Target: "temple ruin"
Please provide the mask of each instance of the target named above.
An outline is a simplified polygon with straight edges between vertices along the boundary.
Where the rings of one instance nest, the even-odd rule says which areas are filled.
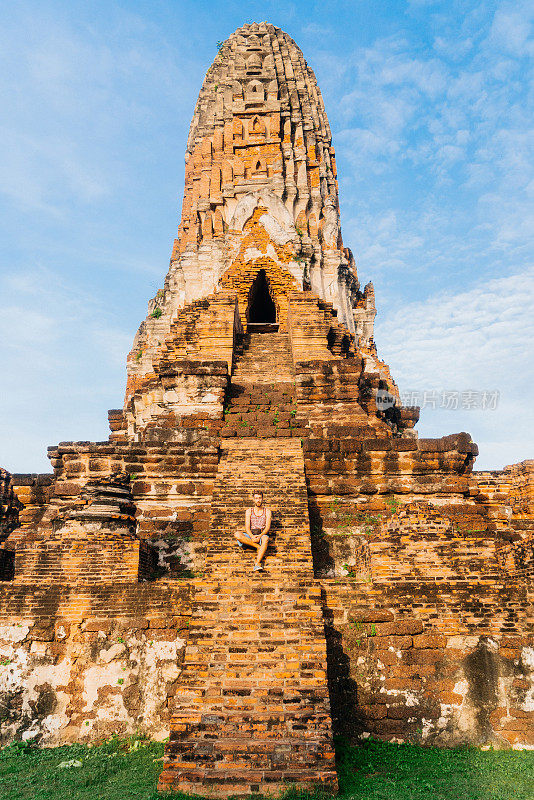
[[[272,24],[243,25],[222,44],[201,88],[188,137],[182,216],[164,286],[152,299],[128,357],[124,407],[109,412],[111,435],[103,442],[62,442],[48,449],[54,474],[0,474],[0,706],[2,743],[18,738],[54,745],[140,731],[158,739],[169,737],[159,786],[205,795],[274,794],[291,784],[337,790],[333,734],[445,745],[468,743],[501,747],[534,747],[534,639],[532,631],[534,496],[534,460],[490,472],[472,471],[478,449],[466,432],[428,440],[417,436],[418,408],[404,407],[388,367],[379,357],[373,337],[375,303],[372,283],[361,288],[353,256],[341,237],[335,153],[323,101],[314,74],[293,39]],[[236,547],[234,537],[254,488],[261,488],[273,513],[273,536],[262,573],[252,573],[252,555]]]

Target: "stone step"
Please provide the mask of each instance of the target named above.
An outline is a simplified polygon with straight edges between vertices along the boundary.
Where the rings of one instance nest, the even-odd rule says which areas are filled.
[[[306,727],[306,718],[302,718],[299,728],[294,728],[294,734],[291,738],[278,735],[275,731],[268,727],[270,720],[266,715],[263,728],[254,739],[250,741],[249,724],[253,721],[250,715],[248,724],[244,719],[243,729],[235,735],[223,738],[214,736],[222,726],[228,724],[227,719],[219,714],[205,714],[203,719],[212,720],[211,724],[202,722],[198,723],[184,722],[184,727],[189,725],[189,732],[194,728],[197,738],[180,738],[181,731],[176,731],[175,735],[171,738],[172,746],[169,750],[174,757],[186,760],[194,754],[201,756],[203,752],[234,753],[237,761],[248,756],[273,753],[280,747],[284,751],[288,745],[295,744],[295,751],[302,754],[301,748],[313,752],[310,746],[313,741],[315,747],[321,747],[322,732],[320,728],[310,729]],[[201,765],[204,758],[198,758],[196,766]]]
[[[163,792],[174,786],[179,786],[182,792],[217,798],[261,794],[269,796],[277,796],[284,793],[294,784],[298,784],[300,789],[308,784],[310,791],[321,788],[327,791],[335,791],[337,786],[336,772],[331,761],[327,760],[323,766],[317,757],[315,767],[310,769],[288,768],[288,762],[293,763],[291,758],[278,759],[266,769],[232,769],[225,761],[220,763],[219,768],[186,768],[165,766],[158,783],[158,789]]]
[[[272,719],[273,724],[289,724],[290,729],[294,724],[301,723],[303,714],[311,727],[329,718],[328,694],[316,691],[316,682],[302,677],[289,684],[286,689],[305,696],[303,699],[285,703],[275,697],[269,698],[268,693],[272,685],[259,685],[253,688],[252,681],[246,683],[234,680],[234,686],[217,684],[214,677],[211,682],[197,683],[182,686],[175,692],[175,699],[180,705],[180,709],[173,713],[172,718],[173,725],[198,714],[201,705],[201,718],[208,714],[215,714],[228,720],[228,724],[235,724],[236,728],[241,724],[242,714],[246,712],[248,720],[260,721],[263,717]],[[308,688],[311,699],[305,695]]]
[[[242,355],[237,359],[232,377],[232,384],[264,384],[266,388],[270,385],[284,383],[294,388],[294,371],[287,333],[252,333],[248,335],[248,341],[244,342]],[[251,402],[254,395],[255,389],[250,388],[250,395]]]

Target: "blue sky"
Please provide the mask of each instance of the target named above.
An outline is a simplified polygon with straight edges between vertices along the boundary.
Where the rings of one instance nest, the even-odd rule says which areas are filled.
[[[482,450],[476,468],[495,468],[534,456],[532,414],[534,167],[533,102],[534,6],[531,2],[399,1],[221,3],[160,0],[121,2],[24,2],[4,4],[0,43],[0,344],[0,465],[17,472],[50,471],[45,448],[62,440],[107,439],[107,409],[122,406],[126,356],[149,299],[162,284],[178,222],[183,188],[184,148],[194,104],[206,70],[217,53],[216,44],[245,22],[267,20],[289,32],[316,73],[323,94],[337,152],[344,242],[354,250],[361,284],[373,279],[377,298],[376,340],[381,357],[388,361],[402,393],[428,393],[418,428],[421,436],[438,436],[467,429]],[[482,406],[482,392],[500,392],[497,408],[462,408],[474,396]],[[459,393],[458,409],[439,408],[443,392]]]

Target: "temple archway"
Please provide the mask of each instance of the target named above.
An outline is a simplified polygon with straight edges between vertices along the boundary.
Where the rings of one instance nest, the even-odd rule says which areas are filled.
[[[249,291],[249,302],[246,316],[249,323],[276,323],[276,307],[270,294],[268,280],[264,269],[260,269]]]

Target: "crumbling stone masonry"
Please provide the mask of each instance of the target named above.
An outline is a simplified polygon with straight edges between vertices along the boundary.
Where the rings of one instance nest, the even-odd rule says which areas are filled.
[[[337,790],[332,732],[447,745],[463,742],[509,747],[534,747],[534,642],[532,628],[534,497],[534,460],[495,472],[473,472],[477,448],[465,432],[434,440],[417,438],[417,408],[403,408],[388,368],[378,357],[373,338],[375,307],[372,283],[361,290],[352,255],[341,239],[335,156],[323,101],[313,73],[290,37],[270,24],[245,25],[223,43],[201,89],[188,140],[182,217],[164,287],[151,302],[129,357],[124,408],[109,412],[111,434],[106,442],[62,442],[49,449],[53,475],[12,475],[0,470],[0,709],[2,742],[23,737],[49,746],[139,730],[160,739],[170,736],[159,786],[221,797],[259,792],[274,794],[291,783]],[[252,557],[236,547],[233,535],[257,486],[273,510],[273,533],[264,573],[251,573]],[[385,390],[392,397],[387,409],[376,401]]]

